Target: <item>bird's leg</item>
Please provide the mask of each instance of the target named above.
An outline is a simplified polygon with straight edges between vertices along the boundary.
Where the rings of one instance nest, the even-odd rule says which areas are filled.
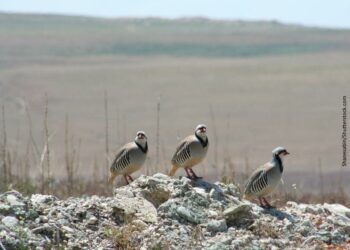
[[[129,184],[129,182],[127,176],[128,175],[123,175],[125,180],[126,180],[126,183]]]
[[[130,181],[134,181],[134,179],[129,175],[127,175]]]
[[[266,206],[263,201],[261,197],[258,197],[259,203],[259,205],[263,208],[267,207]]]
[[[185,169],[187,176],[189,179],[193,179],[193,177],[189,172],[189,168],[185,167]]]
[[[265,203],[267,208],[275,208],[266,200],[267,199],[263,197],[262,200],[263,198],[264,203]]]
[[[190,167],[189,170],[194,178],[195,179],[202,179],[202,177],[198,177],[195,173]]]

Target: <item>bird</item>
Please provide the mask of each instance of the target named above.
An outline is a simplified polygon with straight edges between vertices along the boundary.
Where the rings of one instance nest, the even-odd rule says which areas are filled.
[[[135,138],[133,142],[128,143],[121,148],[117,154],[110,168],[110,175],[108,181],[111,185],[115,178],[119,175],[123,175],[128,185],[130,183],[129,180],[133,182],[133,178],[129,175],[137,171],[141,168],[145,161],[147,154],[148,150],[147,137],[144,131],[138,131]]]
[[[184,168],[186,172],[188,178],[193,179],[198,179],[203,178],[197,176],[192,169],[192,167],[202,162],[206,155],[208,150],[209,144],[208,138],[206,133],[207,129],[206,125],[201,124],[196,127],[194,135],[190,135],[180,142],[173,156],[171,161],[172,167],[170,171],[169,176],[174,176],[178,168]]]
[[[252,197],[257,197],[259,200],[260,206],[264,208],[274,208],[270,204],[266,199],[265,196],[273,192],[279,183],[281,179],[284,168],[283,161],[284,156],[289,155],[289,152],[283,147],[276,147],[272,152],[272,160],[261,166],[254,171],[248,179],[245,187],[244,194],[244,198],[248,199]]]

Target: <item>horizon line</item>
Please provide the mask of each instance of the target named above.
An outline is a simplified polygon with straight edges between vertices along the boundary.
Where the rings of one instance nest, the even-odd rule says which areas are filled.
[[[202,15],[185,16],[170,17],[155,15],[133,16],[122,15],[116,16],[105,16],[89,14],[68,13],[56,12],[46,12],[34,11],[36,12],[28,11],[14,11],[0,10],[0,14],[11,15],[23,15],[50,16],[73,17],[86,18],[106,20],[131,19],[159,19],[173,21],[185,19],[201,19],[209,21],[220,22],[257,22],[274,23],[287,26],[294,26],[298,27],[319,29],[340,30],[350,30],[350,27],[330,26],[326,26],[306,24],[301,23],[287,22],[276,19],[254,19],[246,18],[248,19],[234,18],[219,18]]]

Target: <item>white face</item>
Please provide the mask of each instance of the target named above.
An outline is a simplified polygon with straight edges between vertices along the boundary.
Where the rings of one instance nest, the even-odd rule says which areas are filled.
[[[278,147],[271,152],[277,156],[281,157],[279,158],[284,158],[284,156],[289,155],[289,153],[285,148],[281,147]]]
[[[147,139],[146,134],[145,136],[145,132],[141,131],[139,131],[136,136],[135,141],[142,144],[146,143]]]
[[[202,124],[200,126],[199,124],[196,128],[196,129],[195,133],[199,136],[203,137],[206,136],[206,126]]]

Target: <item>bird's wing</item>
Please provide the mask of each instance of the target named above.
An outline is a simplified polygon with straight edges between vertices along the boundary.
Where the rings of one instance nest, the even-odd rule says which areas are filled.
[[[250,193],[252,189],[253,184],[257,182],[258,181],[263,178],[267,178],[266,173],[272,168],[272,164],[269,162],[261,166],[253,172],[249,178],[247,183],[246,184],[244,193]],[[267,180],[266,181],[267,183]]]
[[[127,146],[123,146],[117,154],[111,166],[111,170],[115,170],[120,168],[120,167],[124,168],[130,162],[129,157],[129,148]]]
[[[189,138],[185,138],[179,145],[176,149],[176,150],[172,158],[171,162],[174,163],[179,155],[185,150],[187,149],[187,144],[188,146],[189,142],[187,139]]]

